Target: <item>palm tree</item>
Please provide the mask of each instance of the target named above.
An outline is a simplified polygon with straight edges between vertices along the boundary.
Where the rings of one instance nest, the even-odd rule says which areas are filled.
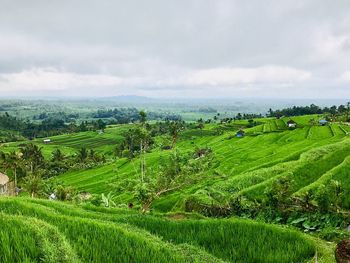
[[[144,180],[145,175],[146,171],[146,163],[145,154],[147,150],[151,140],[151,136],[150,134],[145,128],[141,128],[141,129],[136,130],[136,134],[140,140],[140,160],[141,178],[142,183]]]
[[[14,177],[15,189],[17,186],[17,172],[18,168],[22,166],[22,161],[21,154],[18,153],[14,151],[12,152],[10,152],[6,157],[6,164],[7,168],[11,169],[13,172]]]
[[[30,168],[30,172],[32,173],[44,162],[44,158],[42,154],[42,148],[40,148],[36,145],[32,143],[27,145],[21,149],[21,151],[23,159],[24,160],[29,164]]]
[[[88,155],[88,150],[84,147],[80,149],[78,153],[78,159],[83,162],[84,161],[87,159]]]
[[[62,153],[60,149],[57,149],[53,151],[52,154],[52,161],[56,161],[59,162],[63,161],[65,157],[63,153]]]

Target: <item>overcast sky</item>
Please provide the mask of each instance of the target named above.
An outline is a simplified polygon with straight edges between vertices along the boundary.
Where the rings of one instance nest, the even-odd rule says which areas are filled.
[[[0,96],[102,96],[135,95],[155,97],[245,97],[300,98],[339,98],[350,97],[350,0],[202,0],[133,0],[127,1],[109,0],[30,0],[0,0]]]

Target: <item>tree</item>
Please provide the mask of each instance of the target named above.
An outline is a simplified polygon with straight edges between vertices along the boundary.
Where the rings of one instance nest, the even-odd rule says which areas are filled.
[[[169,132],[172,138],[172,148],[174,148],[176,144],[179,134],[183,129],[183,123],[180,121],[174,121],[169,123]]]
[[[144,126],[146,122],[147,118],[147,113],[146,115],[145,111],[141,111],[139,112],[140,122],[142,126]]]
[[[329,211],[331,204],[331,198],[328,191],[327,190],[326,186],[322,184],[318,188],[315,197],[315,199],[321,212],[325,213]]]
[[[145,154],[148,149],[149,143],[150,145],[151,138],[150,134],[146,129],[142,128],[135,131],[139,132],[138,133],[138,137],[140,140],[140,161],[141,177],[141,181],[143,181],[145,176],[146,170],[146,163]]]
[[[201,118],[197,120],[197,126],[201,131],[204,127],[204,122],[202,118]]]
[[[213,161],[213,156],[212,152],[200,158],[193,159],[193,155],[181,155],[178,151],[174,151],[169,157],[161,162],[158,173],[156,173],[154,177],[149,177],[135,185],[134,192],[134,196],[141,204],[142,212],[148,212],[153,202],[161,196],[167,193],[186,186],[190,185],[195,182],[201,180],[212,165]]]
[[[43,190],[45,185],[44,182],[39,173],[35,174],[31,174],[25,177],[25,185],[24,185],[26,190],[30,195],[33,198],[39,195]]]
[[[79,131],[87,131],[87,122],[83,122],[85,121],[81,122],[81,124],[79,126]]]
[[[17,174],[18,168],[22,166],[22,159],[20,154],[15,152],[16,151],[13,151],[6,155],[5,160],[5,167],[11,169],[13,172],[15,188],[17,187]]]
[[[273,182],[272,186],[266,191],[267,201],[268,205],[269,205],[280,210],[280,211],[284,211],[288,205],[290,200],[291,188],[292,183],[291,179],[287,176],[285,176],[280,178]]]
[[[106,127],[106,123],[101,119],[98,119],[97,123],[97,127],[99,130],[104,131]]]
[[[79,150],[78,155],[78,160],[82,162],[83,162],[87,159],[88,155],[88,150],[84,147],[83,147]]]
[[[58,149],[55,149],[52,153],[52,162],[61,162],[63,161],[65,157],[63,153],[62,153],[60,149],[56,148]]]
[[[40,148],[36,145],[32,143],[28,144],[26,144],[21,150],[23,160],[29,165],[29,171],[33,174],[40,166],[44,164],[44,158],[42,154],[42,148]]]
[[[342,186],[340,182],[336,180],[331,180],[329,187],[329,189],[331,197],[332,202],[338,213],[339,209],[340,203],[343,192],[343,190]]]
[[[22,159],[21,158],[21,154],[14,151],[11,152],[7,154],[2,152],[0,154],[0,160],[4,169],[7,170],[12,170],[12,174],[13,173],[15,188],[17,185],[17,181],[18,177],[17,175],[18,169],[22,167],[23,165]]]
[[[333,206],[337,211],[338,212],[341,199],[342,198],[343,190],[342,186],[340,182],[336,180],[331,180],[327,186],[326,187],[323,183],[318,188],[315,197],[315,201],[316,199],[320,211],[325,213],[330,211]]]

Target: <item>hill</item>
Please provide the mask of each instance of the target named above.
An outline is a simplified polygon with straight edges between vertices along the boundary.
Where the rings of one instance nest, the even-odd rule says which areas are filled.
[[[107,127],[103,133],[91,131],[52,136],[49,144],[40,139],[2,144],[2,151],[10,153],[30,143],[40,148],[46,160],[52,160],[52,152],[58,149],[69,157],[71,168],[48,181],[46,193],[62,191],[71,187],[77,190],[69,203],[25,198],[27,193],[21,194],[19,198],[0,198],[0,221],[8,227],[1,229],[1,252],[0,261],[8,262],[25,259],[29,262],[37,262],[39,258],[47,262],[176,262],[314,262],[317,253],[318,262],[334,262],[334,242],[350,235],[342,229],[349,224],[350,194],[350,180],[347,176],[350,164],[350,126],[340,123],[331,123],[325,126],[317,125],[321,115],[291,117],[297,124],[295,128],[288,128],[289,118],[263,118],[252,121],[240,120],[205,123],[186,123],[172,148],[168,132],[158,132],[165,127],[160,124],[151,123],[148,128],[152,134],[152,146],[143,152],[138,149],[131,155],[127,148],[115,153],[128,138],[133,145],[141,142],[132,133],[139,124],[118,125]],[[82,148],[90,149],[107,158],[90,166],[74,165]],[[167,188],[161,188],[154,192],[147,192],[145,185],[152,187],[164,178],[171,178]],[[62,183],[55,191],[50,188],[52,181]],[[178,175],[183,177],[179,184],[175,184]],[[146,207],[143,203],[145,199],[152,201]],[[54,160],[48,161],[43,165],[55,164]],[[243,137],[236,137],[238,131],[243,132]],[[14,251],[10,248],[18,246],[22,248]],[[140,209],[150,213],[141,215]],[[167,173],[169,177],[158,177]]]
[[[208,125],[202,130],[187,130],[181,134],[177,147],[180,151],[192,152],[197,148],[210,147],[215,154],[218,164],[210,170],[205,178],[197,183],[159,199],[155,204],[155,208],[159,209],[164,212],[169,211],[177,211],[184,201],[193,195],[203,195],[202,190],[206,189],[213,192],[219,191],[222,195],[229,197],[233,195],[242,195],[253,200],[258,198],[278,177],[290,176],[294,183],[291,195],[298,195],[307,189],[314,188],[321,182],[325,183],[332,179],[338,179],[343,185],[347,194],[350,190],[349,180],[337,172],[347,168],[348,163],[347,158],[350,152],[349,139],[347,135],[348,126],[333,124],[329,126],[312,126],[308,125],[309,116],[294,118],[300,127],[289,131],[286,127],[286,119],[272,119],[260,125],[245,130],[247,136],[238,139],[234,136],[237,126],[226,126],[222,135],[217,135],[216,129],[218,125]],[[125,157],[107,165],[83,171],[73,171],[58,177],[64,182],[79,189],[93,193],[107,193],[115,190],[115,183],[119,183],[128,179],[137,177],[139,173],[139,159],[129,161]],[[161,150],[159,146],[145,155],[146,162],[150,170],[157,171],[159,161],[169,155],[169,151]],[[123,202],[128,202],[131,198],[130,194],[123,192],[116,192],[117,199]],[[344,207],[348,207],[348,200],[344,200]]]

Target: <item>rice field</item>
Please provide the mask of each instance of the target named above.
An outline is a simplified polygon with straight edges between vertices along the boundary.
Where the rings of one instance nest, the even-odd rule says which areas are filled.
[[[217,220],[213,219],[185,219],[177,220],[164,216],[141,215],[136,212],[128,210],[98,208],[84,205],[79,206],[53,201],[19,198],[4,198],[0,199],[0,220],[2,227],[0,231],[1,235],[0,248],[5,252],[0,255],[1,262],[175,262],[305,262],[313,258],[320,244],[326,244],[322,241],[311,239],[306,235],[291,229],[240,219]],[[322,258],[328,258],[332,256],[320,251],[319,257],[323,263]]]
[[[98,153],[102,154],[103,153],[111,156],[116,144],[121,142],[123,139],[123,133],[130,128],[130,125],[115,125],[111,127],[106,129],[102,134],[97,131],[91,131],[76,133],[59,135],[57,136],[47,137],[52,141],[46,145],[43,141],[44,138],[36,139],[29,142],[36,144],[42,148],[43,155],[47,158],[50,158],[53,151],[58,148],[65,154],[69,155],[74,154],[83,147],[85,147],[88,149],[94,149]],[[19,141],[21,142],[5,143],[1,145],[1,150],[5,152],[9,152],[17,150],[19,146],[28,142],[26,141]]]
[[[231,129],[220,135],[214,135],[212,125],[203,130],[190,130],[183,134],[178,143],[178,148],[182,151],[192,151],[197,147],[211,147],[220,165],[208,172],[208,177],[196,184],[186,188],[180,192],[172,193],[156,201],[155,207],[161,208],[162,212],[177,211],[177,204],[200,189],[209,185],[220,190],[223,190],[229,194],[235,193],[243,194],[248,197],[257,198],[263,193],[265,188],[270,186],[275,179],[288,174],[294,182],[293,191],[297,192],[318,180],[326,173],[343,162],[350,152],[348,137],[341,126],[335,124],[328,126],[307,126],[307,117],[295,117],[295,120],[306,126],[291,130],[287,130],[284,119],[268,119],[265,124],[246,129],[247,136],[243,138],[228,138],[227,134],[232,133]],[[137,176],[139,172],[139,160],[130,161],[125,159],[119,159],[113,163],[100,167],[83,171],[73,171],[59,177],[67,185],[73,186],[78,189],[94,193],[107,193],[114,190],[114,184]],[[151,172],[157,172],[159,160],[170,153],[156,148],[146,155],[146,162]],[[129,193],[117,193],[117,200],[122,203],[128,202],[131,197]],[[348,179],[345,177],[340,180],[344,181],[344,185],[348,186]],[[265,132],[258,135],[254,134],[260,129]],[[214,177],[209,175],[215,173],[221,175]]]
[[[350,179],[348,175],[350,166],[350,127],[340,124],[333,124],[326,126],[312,126],[309,122],[311,117],[317,120],[318,116],[291,117],[297,124],[297,129],[288,129],[286,123],[289,118],[261,120],[262,124],[249,128],[245,128],[246,136],[238,139],[234,136],[244,121],[225,126],[221,135],[215,133],[216,124],[207,124],[203,130],[194,129],[183,132],[177,143],[177,149],[182,152],[193,152],[196,148],[211,147],[218,164],[207,171],[206,176],[200,181],[163,196],[156,200],[152,206],[155,215],[140,215],[137,211],[118,209],[113,209],[21,198],[0,198],[0,223],[7,226],[0,229],[0,250],[5,251],[0,256],[0,262],[39,262],[92,262],[309,262],[314,262],[314,257],[317,250],[319,262],[333,262],[333,243],[326,243],[292,229],[237,218],[225,219],[186,218],[194,215],[183,214],[185,200],[192,196],[199,195],[208,188],[227,197],[237,197],[242,196],[249,200],[262,200],[266,189],[270,188],[274,181],[283,176],[292,180],[290,196],[298,196],[321,185],[326,185],[333,180],[338,180],[344,189],[345,195],[341,203],[342,209],[350,209]],[[71,171],[59,176],[60,181],[81,191],[97,194],[114,192],[116,203],[125,204],[133,200],[132,193],[116,188],[116,184],[138,177],[140,165],[138,158],[131,160],[120,158],[103,166],[78,171]],[[48,158],[54,149],[59,148],[66,153],[74,153],[81,147],[91,148],[110,157],[116,144],[123,139],[122,135],[129,125],[107,128],[104,133],[90,132],[53,136],[51,144],[43,144],[41,139],[34,142],[43,147],[44,155]],[[145,157],[149,176],[155,175],[159,168],[160,160],[171,152],[162,150],[156,145]],[[11,143],[2,148],[7,150],[16,149],[19,143]],[[167,213],[180,214],[179,219]],[[13,250],[18,245],[21,249]]]

